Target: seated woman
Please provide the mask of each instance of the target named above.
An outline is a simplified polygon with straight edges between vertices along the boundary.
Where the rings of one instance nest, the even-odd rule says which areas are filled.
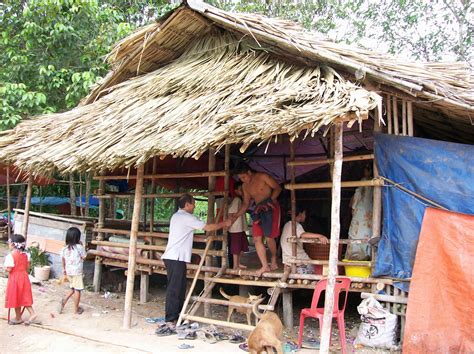
[[[328,240],[324,235],[308,232],[305,231],[301,224],[305,222],[306,218],[306,210],[297,206],[296,211],[296,236],[299,240],[300,238],[311,239],[317,239],[323,244],[327,244]],[[293,243],[288,241],[292,234],[292,223],[290,219],[284,226],[280,242],[282,251],[282,261],[286,268],[291,266],[291,262],[289,260],[292,256],[292,247]],[[310,260],[310,258],[303,248],[302,242],[298,240],[296,247],[297,251],[296,256],[298,260]],[[297,274],[314,274],[314,269],[313,265],[307,264],[297,265]]]

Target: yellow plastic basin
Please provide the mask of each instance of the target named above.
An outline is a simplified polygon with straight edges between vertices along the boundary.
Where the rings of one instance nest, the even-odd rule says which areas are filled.
[[[343,259],[342,262],[349,262],[354,263],[361,264],[361,266],[357,266],[351,265],[344,266],[345,270],[345,274],[348,276],[365,278],[370,277],[371,273],[371,266],[370,268],[371,262],[369,261],[358,261]]]

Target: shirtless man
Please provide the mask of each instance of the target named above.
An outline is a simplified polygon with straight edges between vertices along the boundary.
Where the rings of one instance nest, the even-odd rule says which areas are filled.
[[[270,211],[270,225],[262,219],[254,220],[252,227],[252,233],[257,253],[262,266],[258,272],[259,277],[262,273],[278,269],[277,258],[277,247],[275,239],[279,236],[280,230],[280,207],[277,199],[281,192],[281,187],[274,178],[265,173],[257,172],[253,172],[248,166],[244,165],[235,171],[242,183],[243,195],[243,201],[240,209],[231,219],[232,222],[245,213],[249,207],[252,199],[254,200],[257,206],[254,213],[258,219],[261,212],[264,213]],[[271,253],[271,264],[269,268],[266,252],[266,249],[263,240],[264,235],[266,237],[267,243]]]

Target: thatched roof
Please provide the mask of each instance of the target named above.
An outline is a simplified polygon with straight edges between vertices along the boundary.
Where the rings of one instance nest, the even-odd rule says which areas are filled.
[[[278,134],[313,134],[339,117],[350,115],[357,117],[380,104],[380,96],[359,86],[351,75],[358,69],[374,82],[398,92],[408,93],[417,99],[416,104],[450,114],[457,123],[464,124],[474,109],[472,81],[463,65],[416,64],[326,41],[302,30],[294,24],[257,15],[230,14],[199,3],[181,6],[160,23],[146,26],[119,43],[109,57],[113,69],[100,85],[93,89],[82,105],[68,112],[43,116],[21,122],[13,131],[5,132],[0,136],[0,158],[14,164],[19,168],[39,173],[101,170],[132,166],[147,161],[150,157],[159,155],[198,157],[210,147],[219,148],[226,144],[241,144],[243,149],[253,142],[266,142]]]

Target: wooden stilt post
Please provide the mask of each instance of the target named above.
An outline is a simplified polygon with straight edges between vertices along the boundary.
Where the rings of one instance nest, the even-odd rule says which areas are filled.
[[[91,178],[90,174],[86,174],[85,177],[85,207],[84,214],[87,218],[89,216],[90,200],[89,202],[91,191]]]
[[[135,192],[134,205],[131,228],[129,253],[128,262],[128,268],[125,300],[123,325],[124,329],[128,329],[131,327],[132,317],[132,305],[134,285],[136,264],[136,260],[137,238],[139,229],[141,202],[143,191],[144,163],[137,168],[137,175]]]
[[[72,216],[76,216],[76,196],[74,184],[74,178],[72,172],[69,176],[70,197],[70,215]]]
[[[382,186],[374,186],[373,197],[373,208],[372,231],[372,237],[377,237],[381,235],[382,213]],[[375,266],[376,256],[375,247],[373,246],[371,249],[371,265],[372,274]],[[373,177],[378,179],[379,175],[377,164],[376,156],[374,155],[373,168]],[[374,133],[381,131],[381,127],[379,123],[380,122],[377,110],[376,115],[376,119],[378,121],[374,123]],[[372,292],[376,293],[376,283],[371,285]],[[374,145],[374,154],[375,154],[375,143]]]
[[[392,113],[391,96],[387,94],[386,99],[387,118],[387,120],[388,134],[392,134]]]
[[[212,195],[208,195],[208,208],[207,223],[214,223],[215,201],[215,197]],[[208,161],[208,171],[210,172],[215,171],[215,149],[210,148],[208,152],[209,156]],[[216,178],[212,176],[208,178],[208,192],[215,192],[215,182]],[[204,317],[210,317],[210,304],[206,303],[204,305]],[[212,260],[210,256],[206,257],[206,261],[205,266],[212,266]],[[205,277],[209,277],[211,275],[206,272]],[[209,283],[205,282],[205,287],[207,287]]]
[[[7,204],[7,234],[9,240],[11,236],[11,201],[10,190],[9,171],[9,166],[7,166],[6,171],[6,184]]]
[[[229,188],[230,172],[230,145],[225,145],[225,155],[224,168],[225,172],[224,183],[224,192],[225,190],[223,205],[223,220],[227,219],[228,215]],[[223,230],[222,251],[227,255],[227,227]],[[228,259],[226,255],[221,258],[221,268],[227,268]]]
[[[394,95],[393,100],[393,117],[394,129],[394,133],[395,135],[399,135],[399,131],[398,112],[398,104],[397,99]]]
[[[407,104],[407,111],[408,129],[408,136],[413,136],[414,132],[414,128],[413,123],[414,125],[413,118],[413,106],[411,101],[408,101]]]
[[[293,299],[292,297],[293,293],[290,289],[286,289],[283,293],[283,322],[285,327],[291,330],[293,329]]]
[[[342,123],[335,123],[334,146],[334,164],[332,178],[333,183],[332,192],[331,219],[331,233],[330,246],[329,265],[328,282],[326,290],[323,323],[323,327],[321,333],[321,340],[320,353],[328,353],[330,340],[332,321],[332,317],[334,306],[334,294],[335,282],[337,274],[337,269],[340,229],[340,219],[341,183],[342,162],[343,148],[343,127]]]
[[[291,200],[291,215],[292,229],[291,227],[292,236],[297,236],[296,233],[296,190],[292,189],[290,190]],[[293,140],[290,144],[290,159],[293,163],[295,159],[295,143]],[[292,164],[290,167],[290,172],[291,184],[296,184],[295,172],[295,168]],[[292,256],[296,258],[297,254],[297,243],[292,243]],[[291,272],[296,274],[296,264],[291,264]]]
[[[100,292],[101,279],[102,267],[101,258],[97,256],[95,260],[94,276],[93,281],[94,292]],[[98,213],[99,211],[98,222],[97,227],[100,229],[104,228],[105,224],[105,198],[99,198],[99,208]],[[102,197],[105,193],[105,180],[100,179],[99,182],[98,195]],[[97,235],[96,240],[100,241],[104,240],[104,233],[100,232]]]
[[[155,202],[155,198],[151,198],[150,207],[150,221],[149,219],[150,227],[149,225],[150,232],[154,232],[154,218]],[[152,162],[152,175],[156,174],[157,165],[157,161],[155,156]],[[152,178],[151,185],[151,192],[149,193],[155,194],[156,192],[156,180]]]
[[[406,136],[407,134],[407,101],[403,100],[402,101],[402,135]]]
[[[33,176],[29,175],[27,187],[26,198],[24,212],[24,216],[22,228],[22,233],[26,241],[28,232],[29,217],[30,211],[31,201],[33,182]]]
[[[83,187],[82,180],[82,175],[83,174],[79,173],[79,190],[80,214],[83,218],[84,214],[84,208],[82,202]]]

